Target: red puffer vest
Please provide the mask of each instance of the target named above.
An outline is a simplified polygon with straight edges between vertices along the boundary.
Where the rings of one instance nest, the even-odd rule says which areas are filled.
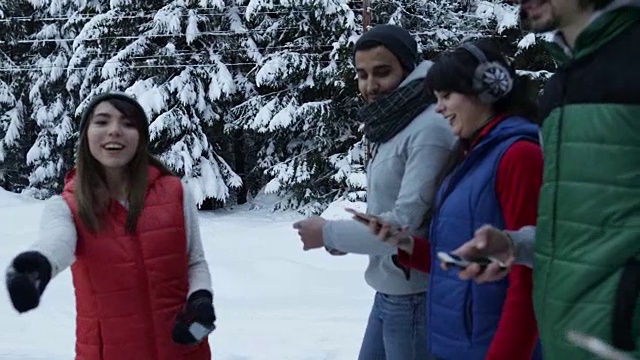
[[[154,167],[150,167],[148,190],[144,208],[139,219],[136,233],[132,235],[125,233],[127,210],[117,201],[112,200],[107,213],[101,217],[103,228],[98,234],[92,234],[79,218],[74,190],[76,174],[74,169],[66,176],[63,197],[70,208],[77,228],[78,238],[72,273],[75,290],[77,315],[76,324],[76,360],[211,360],[209,345],[206,341],[194,347],[176,345],[171,338],[171,332],[177,315],[186,303],[188,288],[188,259],[183,207],[183,190],[179,179],[174,176],[164,176]]]

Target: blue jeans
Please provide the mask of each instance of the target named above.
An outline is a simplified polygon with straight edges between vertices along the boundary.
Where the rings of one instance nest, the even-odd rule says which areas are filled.
[[[374,302],[364,336],[358,360],[427,360],[432,359],[428,349],[427,340],[426,293],[407,295],[388,295],[376,293]]]

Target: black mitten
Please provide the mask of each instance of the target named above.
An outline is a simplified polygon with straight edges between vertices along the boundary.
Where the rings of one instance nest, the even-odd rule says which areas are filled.
[[[347,255],[347,253],[327,246],[324,246],[325,250],[331,255],[336,256],[340,256]]]
[[[40,297],[51,278],[52,267],[48,260],[41,253],[34,251],[28,251],[20,254],[14,258],[11,265],[6,272],[6,284],[13,305],[16,310],[21,313],[28,311],[37,307],[40,301]]]
[[[208,290],[198,290],[189,296],[186,307],[178,316],[172,334],[172,338],[175,343],[182,345],[196,345],[204,338],[196,338],[190,330],[192,328],[192,324],[197,323],[196,326],[201,326],[207,329],[211,330],[215,328],[215,324],[216,317],[213,305],[213,296]]]

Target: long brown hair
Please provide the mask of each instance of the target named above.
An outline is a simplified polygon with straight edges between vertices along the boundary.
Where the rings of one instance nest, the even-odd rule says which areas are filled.
[[[148,149],[149,139],[147,118],[141,107],[132,99],[126,99],[120,98],[108,98],[104,100],[112,105],[128,119],[133,122],[140,135],[137,149],[135,155],[128,165],[127,173],[128,193],[128,213],[126,221],[126,231],[133,234],[136,230],[137,222],[143,208],[148,184],[148,168],[150,164],[159,169],[162,174],[175,175],[172,171],[150,154]],[[79,217],[91,231],[98,232],[101,226],[99,216],[108,210],[110,195],[107,188],[104,168],[92,155],[90,151],[87,136],[88,128],[95,108],[101,101],[93,104],[92,108],[88,109],[88,116],[82,121],[86,122],[81,128],[76,170],[77,177],[74,190],[77,203]]]

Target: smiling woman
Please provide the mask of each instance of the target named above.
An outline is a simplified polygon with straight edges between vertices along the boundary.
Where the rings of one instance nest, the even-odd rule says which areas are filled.
[[[115,100],[111,102],[106,101],[97,105],[91,117],[87,132],[88,141],[91,154],[105,169],[105,174],[111,178],[122,178],[126,165],[132,160],[138,149],[139,143],[139,132],[136,125],[141,120],[135,120],[130,111],[124,111],[131,115],[126,115],[117,108],[131,108],[130,104]]]
[[[139,104],[117,97],[98,97],[89,105],[81,125],[80,145],[78,153],[77,175],[84,180],[77,184],[79,214],[92,229],[97,229],[96,213],[100,213],[103,207],[107,206],[106,202],[111,196],[119,201],[129,202],[129,212],[127,222],[128,229],[132,230],[140,210],[146,187],[147,172],[139,170],[146,168],[150,162],[163,173],[171,174],[172,172],[148,154],[148,122],[144,111]]]
[[[149,153],[148,121],[143,109],[136,100],[124,94],[106,93],[92,98],[85,110],[80,123],[80,138],[76,167],[67,174],[63,194],[49,199],[41,221],[40,239],[29,250],[16,256],[7,272],[7,285],[13,305],[21,313],[38,307],[41,295],[52,278],[71,265],[76,298],[77,324],[76,359],[91,360],[141,359],[158,360],[207,360],[211,358],[207,335],[216,327],[210,272],[203,252],[195,204],[189,191],[173,173]]]

